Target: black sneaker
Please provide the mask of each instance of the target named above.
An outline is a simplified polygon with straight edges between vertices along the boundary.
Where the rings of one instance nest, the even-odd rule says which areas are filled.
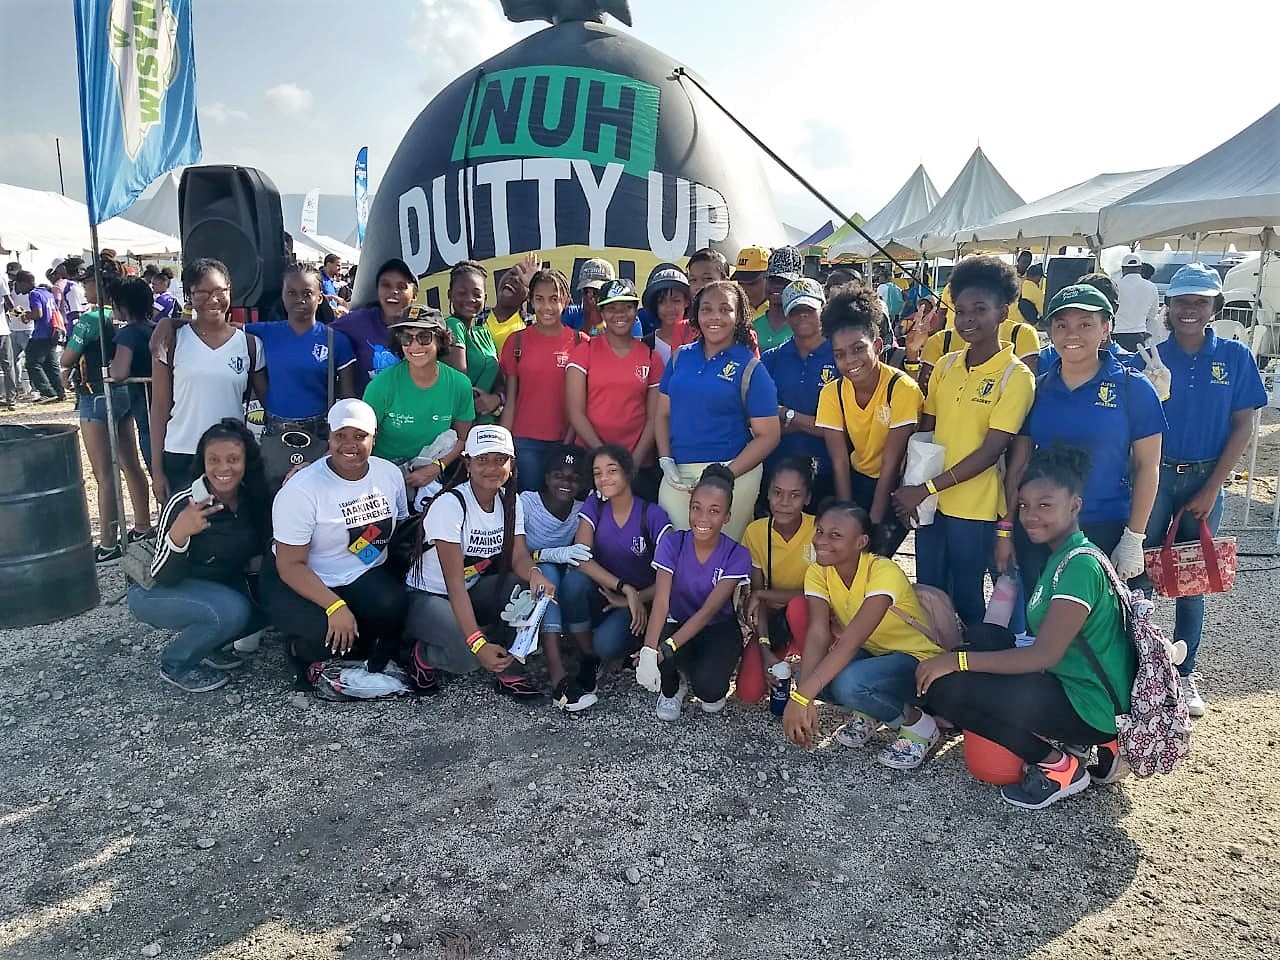
[[[424,661],[419,654],[417,644],[410,656],[410,666],[407,671],[403,671],[407,676],[407,685],[416,692],[423,694],[434,694],[440,690],[440,681],[439,672],[432,666]]]
[[[140,541],[155,541],[157,537],[157,532],[154,527],[141,531],[130,529],[127,534],[127,542],[131,544]]]
[[[577,681],[566,677],[557,684],[552,693],[553,702],[556,707],[567,712],[573,713],[586,710],[598,702],[596,691],[584,691]]]
[[[235,670],[243,666],[244,662],[241,658],[230,651],[222,650],[210,653],[201,660],[201,665],[210,669],[221,672],[227,672]]]
[[[228,678],[224,673],[220,673],[203,666],[195,666],[177,670],[172,670],[162,664],[160,670],[162,679],[184,691],[192,693],[204,693],[219,689],[228,683]]]
[[[542,698],[543,692],[525,674],[503,674],[495,677],[495,687],[497,691],[518,701],[527,701]]]
[[[1036,810],[1044,809],[1060,800],[1086,790],[1090,783],[1090,775],[1078,758],[1067,753],[1068,767],[1062,771],[1050,770],[1039,764],[1029,764],[1021,782],[1001,788],[1001,795],[1006,802],[1023,809]]]
[[[100,546],[95,547],[94,554],[94,560],[96,567],[103,568],[114,566],[122,560],[123,554],[121,547],[118,544],[111,548]]]
[[[592,655],[583,654],[576,677],[578,687],[585,693],[596,694],[598,686],[598,677],[600,665],[600,659]]]

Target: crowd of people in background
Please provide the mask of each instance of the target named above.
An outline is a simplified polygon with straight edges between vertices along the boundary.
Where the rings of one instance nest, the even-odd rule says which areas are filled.
[[[102,517],[97,560],[110,565],[135,543],[152,552],[150,575],[128,592],[134,616],[174,634],[160,660],[162,678],[188,692],[214,691],[256,650],[268,624],[281,634],[299,686],[327,699],[437,690],[449,678],[484,670],[498,694],[578,712],[598,705],[601,673],[624,664],[654,696],[657,717],[676,722],[693,699],[706,714],[780,695],[785,735],[800,746],[815,741],[818,699],[847,712],[835,739],[857,749],[889,730],[879,760],[896,771],[920,767],[952,728],[986,736],[1023,759],[1024,779],[1001,790],[1011,804],[1036,809],[1120,775],[1115,725],[1137,668],[1110,573],[1144,586],[1143,552],[1177,523],[1180,540],[1220,521],[1224,487],[1266,399],[1252,354],[1208,327],[1222,303],[1219,274],[1196,263],[1180,269],[1165,294],[1167,339],[1152,345],[1153,300],[1137,254],[1125,258],[1119,282],[1091,274],[1045,298],[1043,266],[1025,251],[1014,265],[986,255],[959,260],[941,291],[923,273],[906,279],[843,267],[809,278],[799,249],[751,247],[731,260],[712,248],[655,268],[642,286],[602,258],[581,261],[569,277],[530,254],[495,277],[473,260],[452,267],[443,311],[420,303],[417,274],[399,258],[376,266],[369,302],[357,303],[336,259],[284,273],[278,315],[233,324],[231,274],[219,260],[194,260],[181,271],[182,305],[167,269],[129,278],[104,250],[96,272],[76,259],[57,262],[43,284],[11,263],[0,362],[6,404],[75,396]],[[1186,644],[1182,690],[1193,716],[1205,712],[1195,670],[1204,620],[1204,598],[1179,598],[1172,637]],[[964,648],[941,648],[917,589],[941,590],[966,628]],[[1021,585],[1010,627],[986,624],[986,581],[1005,573]],[[912,483],[903,480],[912,437],[920,433],[946,451],[939,469]],[[545,596],[538,634],[550,691],[511,643]],[[120,539],[107,436],[112,417],[134,523]],[[914,529],[916,585],[894,560]],[[260,435],[245,424],[251,400],[263,407]],[[13,361],[24,354],[29,391]]]

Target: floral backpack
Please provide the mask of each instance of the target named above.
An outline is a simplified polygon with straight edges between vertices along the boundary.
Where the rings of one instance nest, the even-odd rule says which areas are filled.
[[[1122,712],[1119,697],[1091,647],[1079,634],[1073,642],[1079,645],[1115,706],[1119,754],[1138,778],[1168,773],[1190,753],[1191,721],[1171,652],[1173,647],[1154,618],[1154,604],[1139,591],[1131,591],[1117,573],[1104,553],[1091,545],[1072,549],[1058,565],[1053,578],[1054,587],[1072,557],[1088,553],[1098,561],[1120,600],[1123,622],[1136,653],[1137,667],[1131,690],[1129,711]]]

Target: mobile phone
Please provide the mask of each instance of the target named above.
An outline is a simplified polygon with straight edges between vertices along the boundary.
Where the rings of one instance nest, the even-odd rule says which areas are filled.
[[[199,504],[211,499],[211,494],[202,475],[194,480],[191,486],[191,499]]]

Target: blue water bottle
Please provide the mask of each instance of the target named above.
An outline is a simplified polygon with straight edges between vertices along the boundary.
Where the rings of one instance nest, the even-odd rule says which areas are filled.
[[[792,667],[786,660],[775,663],[770,669],[770,674],[779,682],[771,688],[770,699],[770,711],[776,717],[782,717],[788,703],[792,686]]]

